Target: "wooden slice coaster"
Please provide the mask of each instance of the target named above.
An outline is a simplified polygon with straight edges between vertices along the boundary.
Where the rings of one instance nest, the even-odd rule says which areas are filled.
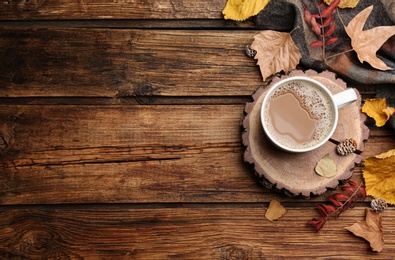
[[[364,149],[364,141],[368,140],[369,130],[364,124],[366,118],[365,114],[361,113],[361,96],[357,90],[358,100],[352,104],[339,110],[339,118],[338,125],[334,134],[328,142],[319,148],[313,151],[304,153],[288,153],[280,150],[271,144],[264,134],[261,123],[260,116],[260,110],[263,99],[268,89],[275,83],[283,79],[294,76],[307,76],[320,82],[326,86],[334,94],[347,89],[346,83],[342,79],[337,79],[334,73],[327,71],[320,73],[310,70],[304,72],[299,70],[295,70],[288,75],[280,77],[274,77],[267,87],[262,87],[256,90],[252,97],[254,102],[248,102],[245,106],[242,124],[243,131],[242,136],[242,141],[245,148],[243,156],[244,161],[252,168],[258,179],[265,187],[281,191],[289,196],[294,197],[300,196],[307,198],[324,193],[329,189],[333,189],[350,178],[356,163],[360,163],[362,159],[360,154]],[[337,165],[337,173],[334,177],[328,178],[316,174],[314,169],[318,161],[328,153]],[[357,152],[345,156],[341,156],[336,153],[336,149],[337,143],[350,138],[354,139],[357,143]]]

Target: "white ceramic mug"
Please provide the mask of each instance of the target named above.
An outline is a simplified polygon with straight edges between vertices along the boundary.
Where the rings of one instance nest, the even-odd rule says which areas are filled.
[[[354,89],[349,89],[333,95],[322,83],[307,77],[295,76],[280,81],[274,84],[266,94],[262,103],[261,110],[261,120],[264,131],[269,140],[276,146],[285,151],[297,153],[311,151],[321,146],[328,141],[335,131],[338,121],[338,109],[348,105],[357,100],[357,95]]]

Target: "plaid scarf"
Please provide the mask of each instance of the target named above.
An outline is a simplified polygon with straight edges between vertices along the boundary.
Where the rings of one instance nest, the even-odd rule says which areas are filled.
[[[334,72],[340,77],[346,81],[353,84],[395,84],[395,36],[391,37],[376,53],[377,57],[384,61],[388,67],[394,68],[394,70],[381,71],[371,67],[367,62],[361,63],[358,59],[357,54],[353,51],[345,53],[329,59],[325,62],[323,62],[321,47],[311,49],[310,44],[318,39],[304,20],[304,6],[306,6],[311,13],[317,13],[316,0],[272,0],[258,15],[254,17],[254,21],[258,28],[279,31],[293,31],[291,35],[295,43],[298,47],[302,55],[300,64],[307,69],[313,69],[318,71],[329,70]],[[395,0],[360,0],[359,4],[354,8],[339,9],[341,18],[345,25],[360,12],[369,6],[374,5],[373,10],[366,22],[364,29],[365,30],[379,26],[391,26],[395,24]],[[339,18],[335,13],[334,18],[336,21],[336,29],[333,35],[339,38],[338,42],[326,46],[328,55],[344,52],[351,49],[351,42],[343,27]]]

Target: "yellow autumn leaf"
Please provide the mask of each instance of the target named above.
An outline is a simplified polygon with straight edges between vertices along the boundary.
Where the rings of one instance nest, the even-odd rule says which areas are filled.
[[[380,127],[385,125],[385,124],[393,113],[395,112],[395,109],[387,106],[385,98],[378,98],[374,99],[369,99],[365,100],[365,102],[362,108],[362,112],[366,113],[367,115],[375,120],[376,126]]]
[[[389,107],[385,107],[387,108],[383,109],[383,111],[387,116],[387,120],[391,117],[392,113],[393,115],[395,111],[395,108],[391,107],[387,106]]]
[[[385,159],[387,158],[395,155],[395,149],[390,150],[388,151],[375,156],[376,158],[381,159]]]
[[[375,198],[384,198],[388,204],[395,204],[395,149],[376,156],[374,157],[370,157],[365,160],[365,166],[363,172],[363,176],[365,181],[366,191],[367,195],[369,195]]]
[[[243,21],[247,19],[252,16],[257,15],[260,11],[264,9],[269,2],[271,0],[228,0],[228,1],[225,7],[222,12],[224,16],[225,19],[229,19],[237,21]]]
[[[357,6],[360,0],[341,0],[338,6],[340,8],[353,8]],[[325,3],[329,5],[330,4],[335,0],[325,0]]]
[[[269,207],[266,212],[265,215],[266,218],[271,221],[276,220],[280,218],[286,213],[286,209],[282,206],[280,202],[274,199],[270,201]]]

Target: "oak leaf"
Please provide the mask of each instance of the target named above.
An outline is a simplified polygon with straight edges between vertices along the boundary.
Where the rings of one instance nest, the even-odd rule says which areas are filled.
[[[290,33],[285,32],[281,32],[270,30],[265,30],[254,36],[254,40],[250,47],[252,49],[256,51],[257,53],[254,58],[258,60],[257,63],[259,65],[262,76],[264,81],[270,76],[276,73],[283,71],[286,73],[296,68],[301,58],[302,57],[298,48],[295,44],[291,37]]]
[[[362,107],[362,112],[366,113],[368,116],[374,119],[377,127],[381,127],[384,126],[391,116],[395,112],[395,108],[387,106],[385,98],[376,98],[372,99],[366,99],[364,104]]]
[[[260,11],[264,9],[269,2],[271,0],[228,0],[228,1],[225,7],[222,12],[224,16],[225,19],[229,19],[238,21],[242,21],[247,19],[252,16],[257,15]]]
[[[369,195],[375,198],[384,198],[388,204],[395,204],[395,149],[394,149],[387,152],[377,155],[374,157],[370,157],[365,160],[365,166],[363,170],[363,176],[365,183],[367,195]]]
[[[345,228],[355,235],[363,238],[369,242],[372,249],[374,251],[380,252],[384,247],[383,235],[382,228],[382,220],[381,213],[376,213],[371,209],[366,208],[366,216],[364,221],[359,221],[349,227]]]
[[[336,175],[337,171],[337,168],[335,163],[328,153],[327,155],[323,156],[317,164],[315,168],[315,172],[320,175],[324,177],[330,178]]]
[[[270,201],[269,207],[266,212],[265,215],[266,218],[271,221],[276,220],[280,218],[286,213],[286,209],[282,206],[280,202],[274,199]]]
[[[338,6],[340,8],[353,8],[357,6],[360,0],[342,0]],[[325,3],[329,5],[330,4],[335,0],[324,0]]]
[[[369,6],[354,17],[345,28],[346,32],[351,39],[351,44],[355,52],[357,53],[359,61],[362,63],[365,61],[369,63],[373,67],[380,70],[393,70],[389,67],[375,55],[377,51],[391,36],[395,34],[395,26],[381,26],[370,29],[363,31],[363,28],[368,17],[373,10],[373,6]]]

